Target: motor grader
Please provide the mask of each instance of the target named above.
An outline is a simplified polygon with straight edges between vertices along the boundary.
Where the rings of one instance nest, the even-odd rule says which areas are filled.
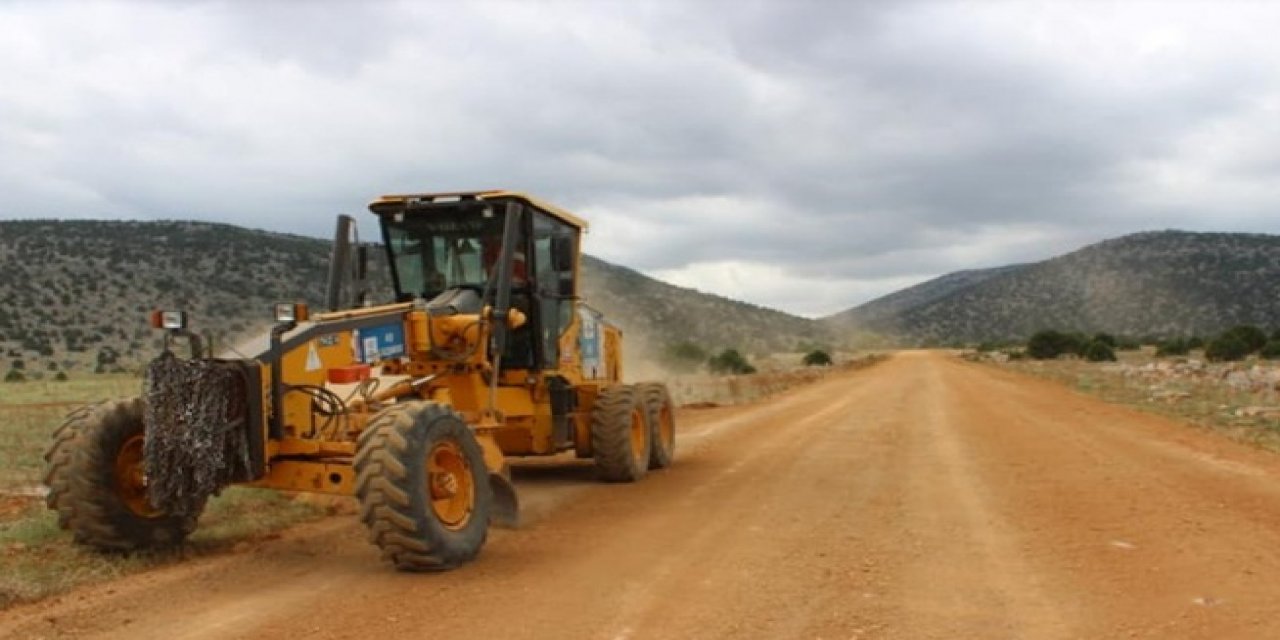
[[[492,525],[516,525],[519,507],[508,460],[520,456],[550,456],[572,451],[578,458],[592,458],[602,480],[628,483],[673,462],[675,422],[670,396],[662,383],[623,384],[622,333],[580,299],[580,239],[588,224],[566,211],[518,192],[477,192],[379,196],[368,207],[378,218],[396,301],[374,306],[361,294],[368,249],[352,239],[354,219],[340,216],[330,266],[326,312],[312,314],[304,303],[276,304],[274,325],[260,336],[214,357],[182,310],[155,311],[151,324],[165,332],[164,351],[148,365],[141,397],[91,405],[72,412],[54,435],[47,460],[48,505],[79,542],[104,550],[126,551],[179,544],[194,528],[207,499],[230,484],[354,496],[371,541],[399,570],[448,570],[477,556]]]

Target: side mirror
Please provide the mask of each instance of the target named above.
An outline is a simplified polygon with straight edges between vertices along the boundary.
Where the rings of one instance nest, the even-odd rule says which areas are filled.
[[[567,235],[555,235],[551,237],[551,259],[553,269],[558,272],[570,272],[574,270],[576,254],[575,247],[575,237]]]

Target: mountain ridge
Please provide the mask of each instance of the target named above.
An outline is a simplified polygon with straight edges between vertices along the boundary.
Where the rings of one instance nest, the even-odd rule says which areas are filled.
[[[875,316],[862,305],[821,319],[830,326],[849,328],[849,319],[858,319],[860,329],[891,335],[908,342],[925,343],[1023,339],[1037,330],[1051,328],[1135,335],[1174,335],[1211,334],[1240,323],[1269,327],[1280,322],[1280,235],[1163,230],[1139,232],[1104,240],[1040,262],[1012,266],[966,286],[953,288],[938,296],[922,296],[922,303]],[[906,289],[891,295],[910,294]]]
[[[7,370],[15,364],[32,371],[133,369],[157,353],[158,335],[144,324],[150,309],[177,308],[189,311],[194,329],[211,332],[222,345],[267,326],[272,302],[303,299],[318,309],[323,299],[331,241],[220,223],[173,220],[128,221],[26,219],[0,222],[0,350],[0,369]],[[676,342],[691,341],[709,349],[731,348],[754,353],[793,349],[801,342],[821,339],[826,329],[812,320],[661,282],[630,269],[584,254],[582,278],[584,298],[627,333],[626,349],[633,354],[659,351]]]

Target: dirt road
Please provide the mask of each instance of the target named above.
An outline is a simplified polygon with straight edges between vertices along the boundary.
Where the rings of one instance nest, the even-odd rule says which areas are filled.
[[[840,375],[754,406],[686,412],[677,466],[635,485],[607,486],[590,483],[590,469],[581,465],[524,467],[517,479],[532,522],[520,531],[495,531],[478,562],[440,576],[398,574],[381,564],[352,517],[326,520],[241,553],[183,564],[0,614],[0,637],[240,638],[245,637],[369,638],[379,637],[627,639],[667,638],[1280,638],[1280,460],[1209,434],[1086,398],[1062,387],[931,353],[904,353],[871,369]]]

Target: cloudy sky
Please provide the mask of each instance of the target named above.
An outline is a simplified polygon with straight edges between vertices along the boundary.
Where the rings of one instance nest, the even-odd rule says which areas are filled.
[[[1280,10],[1262,3],[946,2],[600,2],[561,3],[27,3],[0,2],[0,218],[193,218],[317,236],[330,235],[334,213],[356,212],[377,193],[499,187],[530,191],[592,220],[587,251],[669,281],[805,315],[823,315],[949,271],[1040,259],[1126,232],[1170,228],[1280,233]]]

